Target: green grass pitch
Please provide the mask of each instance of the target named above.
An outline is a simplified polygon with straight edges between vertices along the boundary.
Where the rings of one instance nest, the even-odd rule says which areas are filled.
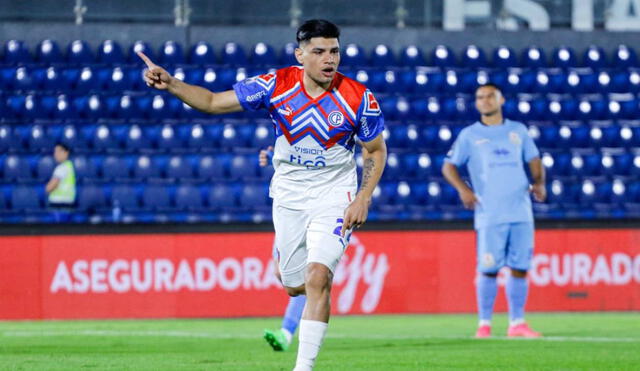
[[[316,365],[316,370],[443,370],[457,369],[478,370],[640,370],[640,314],[636,313],[563,313],[529,314],[528,319],[533,328],[544,333],[544,339],[506,339],[506,316],[498,315],[494,320],[494,338],[485,340],[472,339],[476,323],[474,315],[424,315],[348,316],[332,318],[327,336]],[[52,321],[0,322],[0,370],[292,370],[297,348],[296,343],[286,352],[273,352],[260,337],[264,328],[277,328],[281,322],[278,318],[254,319],[136,320],[104,321]]]

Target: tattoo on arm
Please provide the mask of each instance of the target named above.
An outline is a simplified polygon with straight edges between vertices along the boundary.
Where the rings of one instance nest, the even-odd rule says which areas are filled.
[[[360,190],[364,189],[367,187],[375,167],[375,161],[371,158],[369,158],[364,161],[363,167],[362,180],[360,188]]]

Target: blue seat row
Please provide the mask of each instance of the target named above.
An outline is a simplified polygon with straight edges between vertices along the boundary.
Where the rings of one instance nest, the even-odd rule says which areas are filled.
[[[14,95],[0,96],[0,119],[20,121],[36,120],[103,119],[139,119],[160,121],[170,119],[211,119],[212,116],[195,110],[184,104],[176,98],[161,94],[125,94],[118,94],[69,96],[64,94],[56,95]],[[504,107],[505,116],[522,121],[537,120],[593,120],[626,119],[634,120],[640,118],[640,99],[630,94],[604,95],[521,95],[507,100]],[[469,95],[418,96],[380,95],[378,99],[387,120],[475,120],[478,116],[473,98]],[[267,113],[260,112],[252,115],[236,114],[227,117],[242,117],[267,118]]]
[[[129,182],[133,183],[154,181],[160,183],[193,181],[206,182],[214,180],[232,179],[241,180],[269,180],[273,173],[273,167],[259,167],[257,153],[235,155],[222,153],[215,155],[191,155],[177,156],[157,155],[149,156],[145,155],[103,156],[99,155],[87,156],[74,156],[73,161],[75,166],[76,174],[80,182],[106,182],[110,181]],[[42,157],[33,155],[22,156],[12,155],[0,155],[0,177],[5,183],[16,182],[30,183],[35,182],[42,182],[50,178],[54,167],[54,160],[49,156]]]
[[[0,152],[50,152],[56,142],[64,142],[76,152],[150,152],[167,151],[178,152],[206,150],[229,150],[241,148],[266,148],[275,141],[272,123],[262,120],[257,123],[234,124],[230,123],[222,124],[218,121],[211,124],[142,125],[121,123],[115,124],[90,124],[66,125],[62,124],[40,125],[0,125]]]
[[[241,154],[217,153],[219,154],[153,155],[108,155],[74,156],[73,160],[78,178],[81,183],[110,182],[125,182],[188,183],[227,180],[238,180],[249,181],[270,179],[273,173],[273,167],[259,167],[257,153]],[[565,150],[543,151],[542,162],[550,176],[625,176],[640,177],[640,149],[633,152],[616,149],[605,149],[598,151],[588,149],[569,152]],[[420,180],[424,181],[441,178],[440,170],[445,157],[444,153],[409,152],[401,153],[392,152],[388,155],[387,164],[383,176],[383,180]],[[20,182],[24,183],[43,182],[50,178],[54,165],[54,160],[49,156],[24,155],[0,155],[0,179],[4,183]]]
[[[365,84],[375,93],[444,94],[472,93],[477,85],[491,81],[501,86],[506,94],[529,93],[566,93],[575,94],[640,92],[640,71],[636,68],[614,69],[600,69],[582,68],[565,70],[556,68],[511,69],[501,68],[489,70],[481,69],[415,68],[368,68],[364,69],[348,68],[341,70],[344,74]],[[66,65],[54,67],[32,67],[18,66],[0,67],[0,90],[5,91],[33,92],[38,91],[82,94],[102,92],[149,91],[141,78],[142,66],[128,67],[103,67],[89,66],[75,67]],[[245,78],[269,72],[275,70],[266,68],[178,67],[168,69],[176,77],[189,83],[204,86],[214,91],[229,89],[235,83]]]
[[[117,206],[124,212],[133,211],[190,211],[221,210],[232,211],[239,208],[265,209],[271,205],[271,200],[268,196],[268,183],[264,182],[254,183],[215,183],[204,185],[169,185],[121,184],[87,185],[79,187],[77,199],[77,211],[101,212],[105,213],[110,212]],[[4,212],[36,212],[45,210],[47,206],[44,199],[43,186],[22,186],[0,188],[0,210]]]
[[[174,41],[166,41],[155,52],[147,42],[138,41],[128,47],[124,47],[114,40],[105,40],[94,50],[86,41],[78,40],[72,42],[66,47],[66,51],[54,40],[44,40],[37,45],[33,54],[24,42],[17,40],[9,40],[5,44],[0,62],[7,64],[20,64],[37,63],[45,65],[64,63],[80,65],[96,63],[114,65],[140,63],[135,52],[142,51],[164,65],[187,64],[209,65],[214,64],[245,65],[286,65],[296,63],[294,56],[295,44],[289,43],[282,47],[280,53],[276,53],[275,48],[263,42],[257,43],[248,52],[245,46],[231,42],[225,43],[218,52],[210,43],[200,41],[187,48]],[[514,67],[543,67],[550,66],[564,68],[581,66],[597,68],[609,66],[618,67],[638,66],[637,54],[631,46],[619,45],[608,53],[601,47],[593,46],[579,52],[570,47],[557,47],[548,53],[544,49],[534,46],[527,47],[518,53],[511,48],[503,46],[495,48],[489,53],[474,45],[469,45],[459,53],[455,53],[449,46],[438,45],[426,53],[420,48],[414,45],[403,47],[397,56],[390,46],[379,44],[369,53],[356,44],[347,44],[342,51],[342,64],[348,66],[418,66],[481,67],[492,66],[501,68]]]

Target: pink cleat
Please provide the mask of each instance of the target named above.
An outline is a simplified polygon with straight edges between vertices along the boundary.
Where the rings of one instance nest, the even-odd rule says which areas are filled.
[[[542,336],[542,334],[538,332],[534,331],[529,327],[527,323],[523,323],[513,326],[509,326],[507,336],[512,337],[537,338]]]
[[[491,337],[491,326],[487,325],[481,325],[483,326],[479,326],[475,335],[475,338],[487,338]]]

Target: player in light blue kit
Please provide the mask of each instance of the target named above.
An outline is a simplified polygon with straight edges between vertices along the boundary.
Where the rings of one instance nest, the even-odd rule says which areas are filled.
[[[482,338],[491,337],[491,321],[497,289],[496,277],[500,268],[506,265],[512,270],[506,285],[510,321],[507,336],[512,337],[540,337],[540,333],[533,331],[524,320],[524,308],[528,292],[526,275],[531,263],[534,243],[534,227],[530,193],[540,202],[546,199],[545,177],[538,150],[523,124],[502,118],[502,106],[505,101],[499,88],[493,84],[484,84],[476,89],[476,107],[481,115],[481,120],[467,127],[461,131],[446,159],[442,170],[445,177],[457,190],[465,207],[475,210],[474,222],[477,235],[477,261],[479,274],[477,281],[477,298],[480,323],[475,337]],[[457,168],[466,165],[471,179],[473,190],[460,178]],[[534,184],[530,183],[524,168],[526,163],[529,167]]]

